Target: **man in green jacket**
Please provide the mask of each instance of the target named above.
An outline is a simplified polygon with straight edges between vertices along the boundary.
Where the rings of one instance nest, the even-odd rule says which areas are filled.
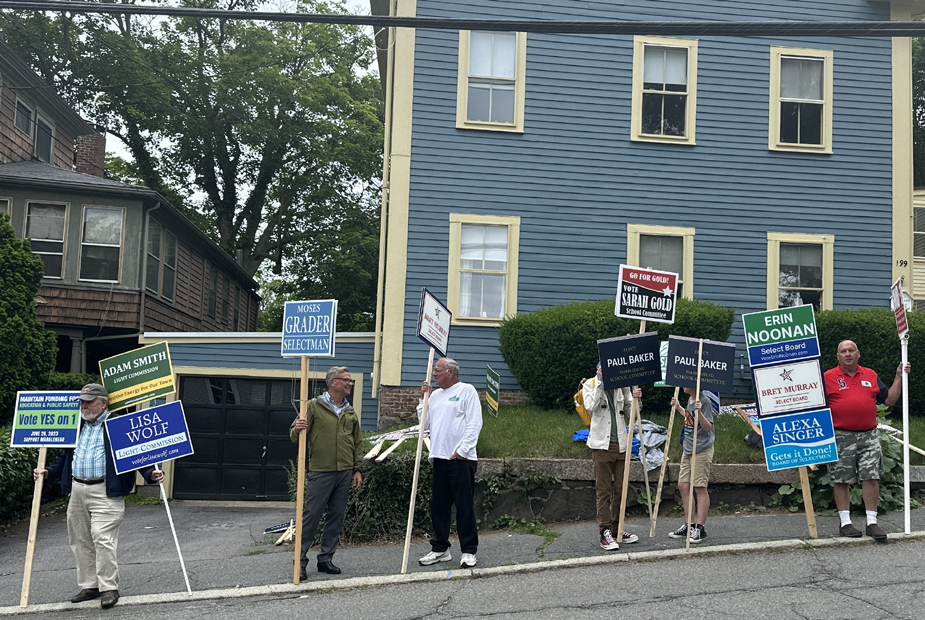
[[[326,375],[327,392],[308,402],[306,419],[297,418],[290,427],[290,439],[298,443],[300,433],[307,431],[308,467],[305,510],[303,515],[300,580],[307,579],[307,553],[314,539],[322,513],[327,513],[321,540],[321,548],[317,558],[318,573],[341,574],[342,570],[333,564],[332,559],[337,547],[343,524],[350,488],[358,489],[362,482],[360,467],[362,456],[360,421],[355,411],[347,399],[354,384],[348,368],[335,366],[329,369]]]

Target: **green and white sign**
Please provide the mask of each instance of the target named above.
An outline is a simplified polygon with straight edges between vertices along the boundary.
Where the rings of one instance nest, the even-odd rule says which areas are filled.
[[[669,387],[665,381],[667,372],[668,350],[669,342],[666,340],[660,342],[660,359],[662,376],[661,380],[657,381],[652,385],[655,387]]]
[[[486,366],[487,371],[486,376],[486,401],[489,411],[492,415],[497,416],[499,411],[500,381],[500,376],[490,366]]]
[[[751,367],[788,363],[797,360],[819,357],[819,347],[813,308],[812,304],[746,314],[742,316]]]
[[[169,351],[167,343],[158,343],[102,360],[99,364],[103,385],[110,394],[109,411],[115,411],[128,407],[134,404],[176,392],[171,366]]]

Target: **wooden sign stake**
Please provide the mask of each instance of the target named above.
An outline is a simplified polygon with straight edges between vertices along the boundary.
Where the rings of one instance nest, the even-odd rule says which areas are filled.
[[[695,412],[693,426],[692,447],[688,501],[687,528],[686,544],[685,549],[690,550],[690,539],[692,520],[695,511],[694,502],[694,477],[697,449],[697,436],[699,425],[699,414]],[[696,386],[694,399],[699,401],[701,393],[701,379],[703,339],[699,339]]]
[[[817,528],[808,472],[807,467],[803,466],[798,468],[800,478],[809,535],[814,539],[818,538]]]
[[[668,458],[671,441],[674,418],[675,418],[675,407],[672,405],[669,419],[662,464],[657,489],[654,508],[650,516],[651,523],[649,537],[654,537],[663,486],[669,458]],[[678,398],[680,388],[675,386],[674,395],[674,399]]]
[[[35,481],[26,556],[21,594],[20,607],[24,608],[28,606],[29,591],[31,583],[31,576],[35,545],[36,545],[38,521],[40,514],[41,497],[44,481],[44,477],[40,477]],[[45,464],[47,456],[47,448],[42,446],[39,450],[36,469],[40,470],[45,469]]]
[[[307,430],[299,433],[299,441],[297,475],[297,492],[296,505],[294,566],[293,571],[293,584],[298,585],[300,581],[300,571],[304,499],[305,473],[305,461],[307,445]],[[307,420],[307,413],[309,389],[309,356],[301,356],[301,363],[300,404],[299,419]],[[314,532],[309,534],[314,536]]]
[[[618,543],[622,542],[623,531],[625,519],[626,505],[630,473],[632,445],[632,432],[637,414],[637,410],[639,403],[638,399],[633,398],[628,426],[630,430],[627,437],[627,442],[625,459],[623,480],[621,492],[620,513],[618,524],[618,531],[613,534]],[[639,334],[645,333],[646,321],[640,320]]]
[[[430,390],[424,395],[422,409],[419,421],[419,428],[411,493],[401,569],[401,574],[407,574],[407,569],[408,559],[410,551],[410,543],[413,525],[414,513],[422,452],[423,440],[423,435],[428,408]],[[432,376],[432,372],[435,349],[430,347],[427,370],[425,381],[429,382]]]

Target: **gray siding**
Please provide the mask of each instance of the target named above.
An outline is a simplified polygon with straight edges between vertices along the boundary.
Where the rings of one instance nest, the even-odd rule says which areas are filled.
[[[421,286],[445,300],[448,242],[448,212],[521,216],[518,312],[577,300],[608,298],[614,294],[618,267],[626,258],[626,223],[695,227],[694,296],[747,312],[766,308],[767,231],[835,235],[834,304],[836,308],[883,305],[891,279],[891,41],[886,38],[699,38],[696,146],[631,142],[632,37],[528,34],[524,134],[455,129],[458,33],[417,30],[406,312],[402,384],[420,382],[428,350],[414,335]],[[834,1],[615,2],[458,2],[418,0],[418,16],[435,17],[666,20],[807,20],[832,21],[889,20],[888,5],[864,0]],[[769,48],[776,45],[834,50],[833,155],[770,152],[768,144]],[[504,388],[516,385],[497,351],[496,329],[454,326],[449,343],[450,354],[460,360],[464,380],[483,386],[485,362],[501,372]],[[741,348],[742,338],[737,316],[733,339]]]

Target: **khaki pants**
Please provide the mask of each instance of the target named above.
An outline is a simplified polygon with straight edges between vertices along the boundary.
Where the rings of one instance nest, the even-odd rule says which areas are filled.
[[[600,533],[609,528],[619,543],[621,533],[616,531],[621,510],[621,501],[626,452],[619,452],[619,442],[610,442],[610,447],[606,450],[592,450],[594,471],[596,486],[597,517]]]
[[[81,589],[90,588],[97,588],[101,591],[118,590],[118,579],[117,550],[119,529],[124,515],[124,501],[123,497],[113,498],[107,497],[105,483],[87,485],[74,481],[67,511],[67,525],[69,542],[76,561],[78,585]]]

